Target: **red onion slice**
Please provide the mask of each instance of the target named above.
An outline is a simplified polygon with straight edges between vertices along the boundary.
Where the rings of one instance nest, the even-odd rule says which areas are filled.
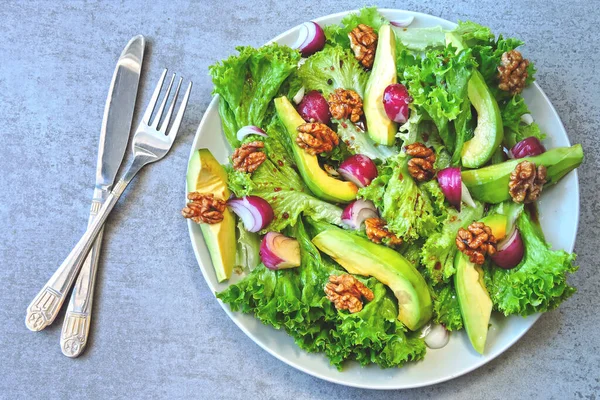
[[[347,158],[347,159],[340,164],[338,171],[343,178],[354,183],[361,188],[369,185],[373,179],[375,179],[378,175],[378,171],[374,162],[367,156],[361,154],[357,154]]]
[[[535,156],[544,153],[546,150],[542,143],[540,142],[538,138],[531,136],[533,137],[528,137],[522,140],[513,146],[510,152],[513,158],[518,159],[530,156]]]
[[[528,113],[526,113],[521,116],[520,120],[527,125],[531,125],[534,121],[532,115]]]
[[[242,141],[246,136],[251,135],[257,135],[265,137],[269,137],[268,136],[265,132],[265,131],[258,127],[257,126],[249,125],[250,126],[245,126],[239,129],[236,136],[239,141]]]
[[[274,217],[273,209],[267,201],[257,196],[245,196],[241,198],[233,198],[228,201],[228,205],[232,210],[242,221],[246,230],[250,232],[257,232],[263,229],[271,223]]]
[[[456,167],[450,167],[437,172],[437,179],[442,191],[447,199],[456,209],[460,210],[462,194],[462,180],[460,168]]]
[[[297,41],[290,47],[300,50],[303,57],[307,57],[323,49],[326,41],[323,29],[315,22],[310,21],[304,23],[300,26],[299,35]]]
[[[373,203],[370,201],[359,199],[352,202],[346,206],[342,213],[342,222],[352,229],[360,229],[365,219],[370,218],[377,218],[378,216],[377,210]]]
[[[297,111],[304,120],[308,122],[320,122],[326,124],[330,124],[331,116],[328,102],[320,92],[314,90],[305,94],[297,107]]]
[[[524,254],[524,245],[519,231],[517,228],[513,228],[512,232],[502,241],[498,244],[497,252],[491,257],[496,265],[504,269],[511,269],[517,266],[522,261]]]
[[[390,24],[396,27],[406,27],[410,25],[414,21],[415,17],[413,16],[409,16],[409,17],[402,19],[401,19],[390,21]]]
[[[476,208],[476,205],[468,189],[461,179],[461,201],[463,202],[468,206],[472,208]]]
[[[382,99],[385,111],[389,119],[395,122],[404,124],[408,120],[409,114],[409,105],[413,100],[409,94],[405,86],[397,82],[396,84],[392,84],[386,87]]]
[[[259,252],[261,260],[266,267],[273,270],[286,269],[300,266],[301,262],[299,242],[296,240],[285,236],[277,232],[268,232],[263,238]]]

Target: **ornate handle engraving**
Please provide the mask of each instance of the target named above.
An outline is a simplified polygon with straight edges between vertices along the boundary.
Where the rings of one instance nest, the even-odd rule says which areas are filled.
[[[68,312],[65,319],[61,336],[61,349],[64,355],[70,357],[76,357],[80,355],[86,345],[90,322],[88,315],[78,313]]]
[[[32,331],[40,331],[52,323],[57,314],[59,308],[62,303],[63,294],[49,287],[44,287],[28,307],[26,321],[26,326]]]

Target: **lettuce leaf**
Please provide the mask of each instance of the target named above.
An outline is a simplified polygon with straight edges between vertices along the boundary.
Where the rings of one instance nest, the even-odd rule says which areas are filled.
[[[462,314],[461,313],[456,292],[452,283],[436,286],[432,289],[433,311],[433,320],[435,323],[444,325],[448,331],[455,331],[463,328]]]
[[[225,136],[233,148],[240,146],[235,134],[242,127],[248,125],[255,125],[264,128],[264,122],[270,120],[267,112],[272,100],[278,93],[282,85],[290,75],[296,69],[300,56],[299,52],[288,47],[272,44],[257,49],[250,47],[237,47],[239,55],[233,55],[226,59],[209,67],[210,74],[214,85],[213,93],[221,95],[219,109]]]
[[[217,294],[218,298],[231,306],[231,310],[254,314],[262,322],[277,329],[283,329],[294,338],[299,347],[309,352],[324,352],[332,364],[341,369],[345,360],[356,360],[362,365],[373,363],[385,368],[402,366],[407,361],[422,359],[425,353],[424,341],[414,333],[407,333],[404,327],[397,319],[397,301],[388,291],[385,286],[373,278],[367,279],[356,277],[374,292],[375,299],[366,303],[362,311],[353,314],[336,310],[324,294],[323,288],[331,274],[340,274],[345,272],[330,260],[322,256],[311,242],[302,222],[300,220],[291,233],[300,243],[302,264],[299,268],[276,271],[268,270],[262,264],[240,282],[229,286],[226,290]]]
[[[339,121],[334,119],[333,121],[337,126],[337,133],[342,141],[346,145],[348,150],[353,154],[362,154],[374,160],[384,160],[394,155],[398,155],[398,149],[392,146],[385,146],[374,142],[370,137],[368,132],[360,130],[356,125],[349,120],[345,120]]]
[[[477,207],[474,208],[463,206],[460,212],[451,207],[447,207],[447,216],[440,230],[433,233],[427,237],[421,251],[421,262],[425,269],[425,276],[434,284],[448,281],[455,274],[454,261],[454,257],[457,250],[455,242],[457,232],[461,227],[464,228],[472,222],[481,218],[483,214],[483,205],[476,201]]]
[[[229,168],[228,175],[230,188],[236,196],[253,195],[263,198],[272,206],[275,216],[273,222],[264,230],[280,232],[289,226],[295,225],[301,214],[319,221],[325,221],[332,224],[341,225],[341,215],[342,211],[339,207],[314,197],[294,169],[286,162],[282,160],[273,161],[270,157],[252,174],[245,173]]]
[[[576,289],[568,284],[567,275],[576,271],[578,267],[572,265],[576,255],[562,250],[551,250],[549,245],[544,239],[540,229],[532,219],[528,212],[522,212],[517,221],[517,226],[520,231],[525,247],[525,254],[521,263],[514,269],[506,270],[493,266],[486,266],[485,271],[485,282],[496,309],[507,315],[518,314],[524,316],[539,312],[544,312],[555,308],[566,299],[575,293]]]
[[[425,111],[431,120],[435,123],[440,137],[450,153],[454,152],[456,141],[456,134],[449,126],[449,122],[456,119],[462,111],[462,105],[467,97],[467,85],[473,69],[476,65],[475,61],[471,54],[471,50],[467,48],[457,53],[455,48],[449,46],[441,50],[428,51],[419,63],[405,68],[401,79],[407,87],[410,94],[413,98],[413,105]]]
[[[355,91],[364,99],[364,92],[368,77],[368,73],[364,70],[348,47],[327,47],[308,58],[305,63],[300,66],[298,70],[298,76],[307,90],[318,90],[326,97],[330,94],[337,88],[350,89]]]
[[[510,149],[518,142],[528,137],[533,136],[541,140],[542,140],[546,137],[541,131],[538,124],[534,122],[529,125],[526,124],[521,121],[521,116],[530,112],[525,102],[523,97],[519,95],[516,95],[504,103],[501,112],[501,114],[505,131],[504,142],[505,146]]]
[[[242,220],[239,218],[237,225],[237,233],[236,256],[235,267],[241,270],[248,269],[251,271],[261,263],[259,252],[260,244],[261,240],[259,235],[255,233],[249,232],[245,229]]]
[[[388,229],[392,232],[406,241],[411,242],[421,237],[426,237],[434,232],[438,224],[438,218],[435,214],[433,204],[429,194],[417,185],[409,174],[407,168],[407,159],[402,155],[388,159],[388,162],[379,168],[379,175],[369,186],[359,189],[358,195],[364,199],[371,200],[380,211],[381,217],[386,220]]]

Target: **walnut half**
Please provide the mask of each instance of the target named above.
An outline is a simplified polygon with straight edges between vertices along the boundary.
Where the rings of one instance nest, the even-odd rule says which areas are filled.
[[[354,91],[341,88],[337,88],[333,93],[329,95],[329,109],[332,116],[338,120],[349,119],[354,123],[358,122],[363,113],[363,103],[361,97]]]
[[[386,228],[386,220],[379,218],[369,218],[364,220],[365,224],[367,237],[374,243],[383,243],[393,247],[402,244],[403,240],[391,232]]]
[[[417,142],[406,146],[406,153],[412,157],[408,162],[408,170],[411,176],[420,182],[430,180],[435,175],[434,165],[436,158],[435,154],[432,148],[426,146],[422,143]]]
[[[189,192],[187,197],[190,202],[188,202],[186,207],[183,208],[182,213],[183,217],[191,219],[197,223],[215,224],[220,222],[224,219],[223,212],[225,211],[226,205],[225,201],[220,199],[216,199],[212,193]]]
[[[519,93],[524,89],[528,75],[527,69],[529,64],[528,60],[523,58],[521,53],[517,50],[511,50],[511,51],[503,53],[501,59],[501,64],[498,68],[499,89],[509,92],[514,95]]]
[[[360,24],[348,34],[350,41],[350,45],[354,53],[356,58],[362,65],[364,67],[368,69],[372,68],[376,50],[378,37],[374,30],[369,25]]]
[[[259,150],[264,148],[264,143],[260,141],[254,141],[245,144],[235,150],[232,157],[233,168],[239,171],[250,173],[254,172],[266,159],[266,154]]]
[[[374,296],[373,292],[367,287],[351,275],[347,274],[340,275],[331,275],[324,289],[327,299],[334,303],[336,309],[341,310],[347,309],[350,313],[355,313],[361,311],[363,307],[362,297],[363,298],[368,301],[373,300]]]
[[[535,164],[529,161],[523,161],[517,165],[510,175],[509,188],[509,192],[514,202],[519,203],[530,203],[536,201],[539,197],[546,182],[547,171],[545,166],[541,165],[536,168]]]
[[[458,249],[470,258],[470,261],[481,266],[484,263],[486,254],[493,255],[496,253],[496,239],[492,233],[491,228],[481,222],[474,222],[467,227],[467,229],[461,228],[459,230],[455,241]]]
[[[300,125],[297,127],[298,135],[296,138],[296,143],[308,153],[314,155],[325,152],[329,152],[333,150],[333,148],[339,144],[339,139],[337,135],[333,130],[323,123],[311,122]]]

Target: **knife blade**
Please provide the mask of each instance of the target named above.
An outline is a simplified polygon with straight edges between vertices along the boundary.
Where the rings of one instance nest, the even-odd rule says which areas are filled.
[[[88,224],[93,220],[109,192],[123,159],[129,137],[145,47],[145,38],[139,35],[130,40],[120,56],[113,74],[106,103],[101,130],[94,194]],[[65,355],[75,356],[81,353],[86,342],[89,329],[89,319],[92,302],[93,287],[102,237],[100,234],[83,266],[77,284],[72,296],[61,335],[61,346]],[[79,271],[58,269],[29,306],[27,311],[26,324],[31,331],[40,331],[53,322],[61,306]]]

